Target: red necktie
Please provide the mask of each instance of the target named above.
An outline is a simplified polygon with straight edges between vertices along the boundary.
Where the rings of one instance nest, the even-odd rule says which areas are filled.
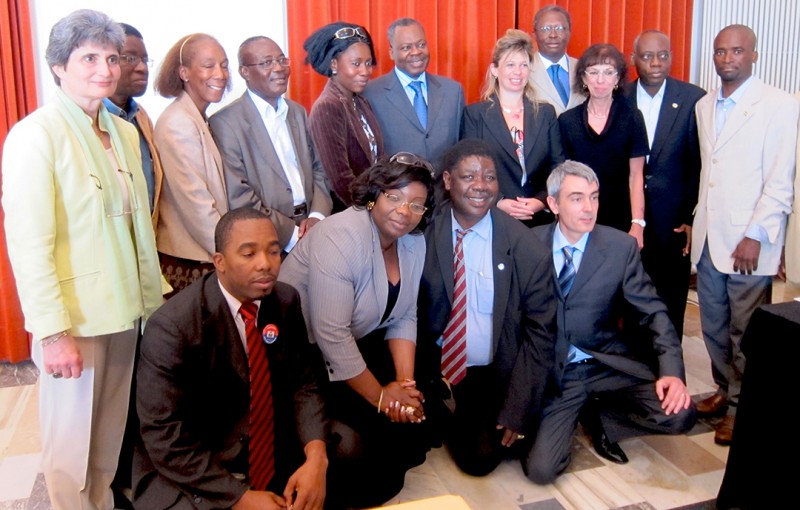
[[[249,461],[249,477],[252,488],[256,490],[265,490],[267,485],[275,473],[274,456],[274,413],[270,372],[266,348],[257,328],[256,317],[258,308],[254,302],[242,304],[240,312],[245,324],[250,380]]]
[[[441,370],[444,377],[454,385],[460,382],[466,374],[467,365],[466,344],[466,276],[463,249],[463,237],[472,230],[456,230],[457,237],[454,252],[454,284],[453,301],[450,318],[443,334]]]

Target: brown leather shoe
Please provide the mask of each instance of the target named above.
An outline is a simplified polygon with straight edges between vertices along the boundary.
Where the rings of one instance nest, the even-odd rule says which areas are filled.
[[[696,403],[696,410],[699,415],[715,415],[719,414],[727,408],[727,399],[721,395],[716,393],[711,396]]]
[[[715,433],[714,442],[720,445],[726,446],[731,444],[732,440],[735,418],[734,416],[726,415],[722,419],[715,427]]]

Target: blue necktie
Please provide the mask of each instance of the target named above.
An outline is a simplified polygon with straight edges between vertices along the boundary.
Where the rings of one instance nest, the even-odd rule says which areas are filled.
[[[562,250],[564,257],[564,264],[558,275],[558,282],[564,296],[566,297],[569,293],[574,282],[576,274],[576,270],[573,261],[573,255],[576,248],[572,246],[564,246]]]
[[[422,91],[422,82],[418,80],[410,82],[410,86],[414,91],[415,93],[413,101],[413,105],[421,126],[425,129],[427,128],[428,109]]]
[[[565,107],[568,105],[569,99],[569,82],[568,75],[559,64],[553,64],[548,69],[550,77],[563,102]]]

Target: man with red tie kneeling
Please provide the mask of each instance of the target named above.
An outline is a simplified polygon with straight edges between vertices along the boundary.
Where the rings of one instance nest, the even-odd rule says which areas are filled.
[[[214,270],[165,303],[149,320],[143,336],[137,374],[137,409],[141,424],[141,440],[133,459],[133,501],[135,508],[150,509],[322,509],[325,495],[327,423],[317,386],[298,294],[291,286],[277,282],[282,250],[274,226],[264,213],[251,209],[236,209],[222,217],[215,230]]]

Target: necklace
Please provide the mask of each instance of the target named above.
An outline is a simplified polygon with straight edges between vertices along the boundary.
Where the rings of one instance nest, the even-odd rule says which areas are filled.
[[[515,120],[520,118],[520,114],[524,111],[524,105],[515,110],[508,108],[504,107],[501,103],[501,108],[504,113],[509,115]]]

